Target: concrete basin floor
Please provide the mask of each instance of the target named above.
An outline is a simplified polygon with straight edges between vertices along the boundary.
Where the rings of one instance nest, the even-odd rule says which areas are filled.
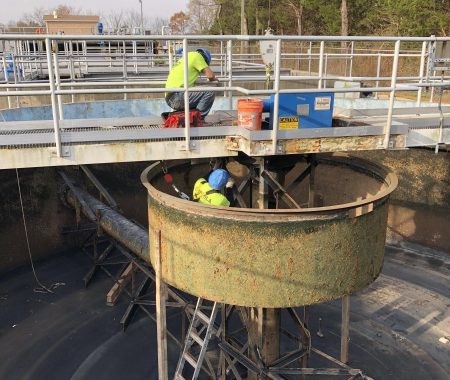
[[[35,284],[29,267],[20,268],[0,277],[0,379],[44,379],[48,380],[79,379],[157,379],[156,325],[141,312],[137,313],[126,332],[121,331],[120,319],[127,305],[126,298],[122,296],[115,307],[105,306],[105,296],[111,286],[111,280],[102,274],[97,275],[93,283],[85,290],[82,279],[90,266],[89,258],[81,252],[65,252],[36,264],[40,279],[46,284],[60,283],[53,294],[34,293]],[[450,317],[449,313],[450,295],[450,261],[448,255],[418,247],[414,249],[387,247],[385,265],[381,276],[369,287],[352,297],[351,305],[350,348],[350,366],[362,369],[365,374],[377,379],[417,380],[448,379],[450,371],[450,343],[444,344],[445,338],[450,339]],[[335,301],[311,307],[310,328],[314,346],[334,356],[339,357],[340,301]],[[168,339],[169,377],[173,374],[179,353],[177,346]],[[326,362],[311,359],[309,366],[326,367]],[[322,321],[322,339],[316,334],[320,317]],[[170,331],[177,331],[177,327],[169,322]]]

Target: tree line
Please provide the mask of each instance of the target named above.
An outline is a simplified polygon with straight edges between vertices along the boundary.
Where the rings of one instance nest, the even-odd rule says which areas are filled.
[[[244,4],[243,34],[260,35],[269,27],[278,35],[351,35],[430,36],[450,36],[450,0],[188,0],[186,12],[180,11],[168,19],[149,17],[144,13],[144,26],[154,34],[159,34],[163,26],[169,25],[173,34],[241,34],[241,8]],[[113,32],[120,32],[128,28],[140,26],[140,13],[135,9],[112,9],[106,14],[99,14],[105,28]],[[31,13],[26,13],[15,25],[20,26],[43,26],[43,14],[52,14],[51,9],[35,8]],[[55,8],[58,14],[98,14],[66,5],[60,5]]]
[[[276,34],[293,35],[382,35],[405,36],[448,36],[450,32],[450,0],[283,0],[279,1],[271,0],[245,0],[245,21],[248,34],[262,34],[267,27],[272,28]],[[241,30],[240,14],[241,8],[241,0],[210,0],[208,8],[214,3],[216,16],[208,32],[214,34],[239,34]],[[192,0],[188,3],[197,3],[202,0]]]
[[[188,5],[187,19],[192,32],[215,34],[241,34],[241,7],[244,2],[244,33],[260,35],[269,27],[274,30],[275,34],[292,35],[381,35],[404,36],[427,36],[431,35],[446,36],[450,35],[450,0],[267,0],[189,0]]]

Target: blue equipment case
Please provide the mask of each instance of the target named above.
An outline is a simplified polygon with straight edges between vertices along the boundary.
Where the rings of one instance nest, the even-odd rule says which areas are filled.
[[[332,119],[334,103],[334,93],[322,92],[316,93],[279,94],[279,130],[286,130],[302,128],[328,128],[332,127]],[[269,126],[271,130],[273,126],[274,95],[269,98],[264,100],[264,105],[263,112],[270,112]]]

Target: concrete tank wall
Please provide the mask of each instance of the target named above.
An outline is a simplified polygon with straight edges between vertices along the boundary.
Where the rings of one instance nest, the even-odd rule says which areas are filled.
[[[113,118],[114,117],[122,117],[145,116],[159,115],[165,111],[171,111],[163,99],[136,99],[134,100],[121,100],[99,101],[82,103],[64,104],[63,109],[65,119]],[[17,108],[0,110],[0,121],[18,121],[41,120],[52,120],[52,114],[51,107],[47,105],[41,106]],[[225,98],[218,97],[213,106],[212,111],[217,110],[229,109],[229,101]],[[238,99],[234,99],[234,108]]]
[[[375,161],[391,169],[399,177],[399,188],[394,192],[389,206],[388,237],[391,242],[397,243],[407,241],[423,244],[430,247],[450,253],[450,220],[448,216],[450,212],[450,153],[442,151],[435,155],[434,149],[421,148],[398,151],[385,151],[363,152],[355,154]]]
[[[449,152],[441,152],[436,156],[432,150],[420,149],[387,152],[381,151],[363,153],[365,157],[377,161],[390,168],[399,176],[399,187],[392,195],[389,207],[388,234],[389,241],[398,242],[404,240],[426,245],[450,253],[450,222],[448,216],[450,212],[449,197],[450,160]],[[70,225],[74,223],[74,213],[61,204],[57,194],[61,185],[59,177],[53,168],[20,170],[25,206],[25,212],[30,230],[33,256],[37,259],[73,246],[74,242],[68,237],[60,238],[60,229],[62,225]],[[15,171],[4,170],[0,172],[0,194],[2,198],[0,205],[0,273],[20,265],[28,265],[29,261],[24,238],[23,226],[19,203]],[[137,220],[143,225],[147,225],[147,209],[141,206],[146,203],[146,192],[140,183],[139,176],[147,163],[129,163],[131,164],[97,165],[92,169],[118,201],[126,215]],[[37,231],[37,226],[44,226],[44,233]]]
[[[83,235],[72,234],[66,235],[61,234],[63,227],[74,226],[76,222],[74,211],[62,203],[60,193],[63,187],[63,183],[55,168],[39,168],[37,169],[23,169],[19,170],[25,214],[33,259],[37,260],[65,250],[70,250],[75,247],[79,248]],[[26,243],[15,170],[0,170],[0,193],[1,197],[0,208],[0,274],[22,265],[29,265],[29,258]],[[145,206],[146,198],[146,192],[139,180],[140,172],[149,164],[143,163],[131,164],[96,165],[90,168],[111,193],[127,217],[134,219],[143,225],[147,225],[147,214]],[[79,183],[87,185],[91,193],[98,196],[98,192],[85,178],[79,169],[66,167],[71,177],[77,179]]]
[[[74,223],[74,214],[62,204],[59,198],[60,185],[58,175],[52,167],[48,169],[28,169],[19,171],[24,208],[32,255],[35,260],[42,258],[65,249],[70,249],[72,245],[70,240],[61,236],[61,226]],[[30,264],[26,242],[15,170],[1,170],[0,175],[0,192],[1,196],[0,209],[0,273],[23,264]]]

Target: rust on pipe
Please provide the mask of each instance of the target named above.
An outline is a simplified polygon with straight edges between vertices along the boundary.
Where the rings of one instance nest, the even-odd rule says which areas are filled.
[[[121,214],[98,200],[83,190],[75,187],[69,190],[66,195],[67,202],[74,208],[78,207],[80,199],[88,208],[81,206],[81,210],[86,217],[90,220],[99,223],[102,228],[105,232],[131,251],[149,263],[149,243],[148,234],[146,230],[129,220]],[[98,220],[92,219],[92,213],[98,216]],[[74,188],[76,192],[73,192]]]

